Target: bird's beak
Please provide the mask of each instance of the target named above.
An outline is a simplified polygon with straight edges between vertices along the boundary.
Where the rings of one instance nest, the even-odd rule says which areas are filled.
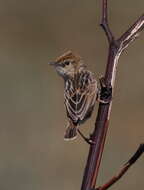
[[[55,66],[56,62],[49,62],[48,64],[52,66]]]

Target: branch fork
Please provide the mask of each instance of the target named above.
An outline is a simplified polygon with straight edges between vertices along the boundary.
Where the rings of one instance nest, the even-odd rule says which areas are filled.
[[[91,145],[90,146],[90,147],[86,165],[85,169],[82,183],[81,190],[106,190],[123,176],[129,168],[141,155],[143,153],[144,145],[141,145],[137,151],[142,153],[138,154],[138,153],[135,154],[140,156],[133,156],[122,169],[118,175],[113,178],[107,183],[103,186],[98,188],[95,188],[100,165],[103,151],[107,132],[109,124],[109,120],[111,111],[112,103],[112,99],[106,104],[104,104],[100,102],[96,119],[95,126],[94,130],[91,136],[91,140],[95,143]],[[107,0],[101,0],[102,2],[102,15],[101,24],[100,24],[104,31],[106,35],[109,45],[108,57],[107,62],[106,69],[104,77],[105,84],[107,89],[111,84],[112,90],[112,95],[114,91],[115,78],[116,76],[116,71],[119,58],[124,49],[126,49],[130,43],[136,39],[144,29],[144,14],[138,18],[136,22],[124,33],[117,39],[116,39],[111,30],[108,23],[108,11]]]

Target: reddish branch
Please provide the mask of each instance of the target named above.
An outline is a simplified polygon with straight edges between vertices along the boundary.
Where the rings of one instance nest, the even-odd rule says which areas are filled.
[[[118,174],[110,179],[107,183],[100,187],[94,190],[106,190],[118,181],[128,170],[140,157],[144,151],[144,144],[141,144],[135,153],[130,159],[122,168]]]
[[[87,161],[85,169],[82,183],[81,190],[91,190],[95,188],[97,178],[99,170],[101,160],[104,147],[105,141],[106,136],[109,123],[109,119],[112,105],[112,101],[109,102],[111,103],[106,104],[100,103],[99,106],[98,112],[95,124],[95,128],[91,136],[91,140],[94,141],[94,144],[90,145],[90,147]],[[140,33],[144,28],[144,15],[141,16],[124,34],[122,34],[120,38],[116,40],[113,35],[111,30],[108,24],[107,3],[107,0],[102,0],[102,16],[101,25],[104,30],[105,33],[108,40],[109,46],[108,58],[104,78],[105,83],[107,87],[112,86],[112,92],[114,91],[114,87],[116,71],[117,66],[119,57],[122,52]]]

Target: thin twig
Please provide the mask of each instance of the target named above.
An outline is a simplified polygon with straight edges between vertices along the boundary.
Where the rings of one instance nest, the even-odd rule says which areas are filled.
[[[139,17],[137,21],[123,34],[122,35],[118,40],[118,41],[121,45],[124,50],[130,43],[131,42],[136,38],[138,37],[140,33],[144,28],[144,14],[140,17]]]
[[[112,33],[108,24],[108,19],[107,4],[107,0],[102,0],[102,16],[100,26],[101,24],[101,26],[104,30],[108,39],[108,42],[111,43],[113,41],[114,37]]]
[[[129,160],[125,165],[124,163],[124,165],[120,171],[117,175],[112,177],[107,183],[100,187],[95,189],[96,190],[106,190],[118,181],[128,170],[140,157],[142,154],[143,152],[144,154],[144,144],[140,144],[140,145],[135,153]]]
[[[85,169],[82,183],[81,190],[90,190],[95,189],[96,182],[98,174],[105,142],[108,127],[112,104],[112,101],[111,101],[107,104],[100,103],[99,106],[95,124],[95,127],[93,132],[91,136],[91,139],[94,144],[90,146],[89,152]],[[107,88],[110,86],[112,87],[112,94],[114,91],[114,86],[115,82],[116,70],[120,54],[129,44],[130,42],[134,40],[137,36],[144,28],[144,20],[143,16],[139,18],[133,26],[128,30],[117,40],[116,41],[110,29],[108,24],[107,5],[107,0],[102,0],[102,20],[101,25],[104,30],[108,40],[109,44],[109,49],[107,62],[106,69],[104,77],[105,84]]]

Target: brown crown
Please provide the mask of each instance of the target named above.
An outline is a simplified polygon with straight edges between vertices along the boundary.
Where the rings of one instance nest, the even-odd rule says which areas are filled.
[[[70,51],[65,52],[63,55],[59,56],[56,60],[56,62],[62,62],[66,60],[70,60],[69,59],[73,60],[77,62],[81,60],[81,57],[78,55],[73,53],[73,52],[69,50]]]

